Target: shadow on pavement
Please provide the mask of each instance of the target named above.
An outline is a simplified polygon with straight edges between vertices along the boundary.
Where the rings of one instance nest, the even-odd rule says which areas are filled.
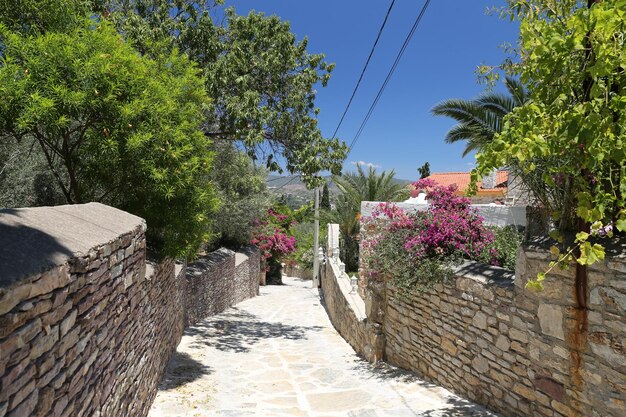
[[[447,408],[424,411],[417,414],[415,416],[424,417],[498,417],[498,415],[486,410],[484,407],[473,404],[465,400],[458,398],[453,397],[445,399]]]
[[[322,330],[323,326],[295,326],[278,323],[273,323],[261,321],[254,315],[236,308],[231,308],[226,312],[204,320],[186,330],[185,335],[196,336],[191,346],[195,348],[204,347],[212,347],[222,351],[241,353],[249,352],[252,346],[262,340],[266,339],[279,338],[291,340],[300,340],[308,338],[308,333]]]
[[[160,390],[169,390],[174,389],[192,382],[200,378],[205,375],[209,375],[213,372],[211,368],[192,358],[189,354],[176,351],[173,354],[168,363],[164,374],[158,388]]]
[[[353,368],[353,369],[360,373],[366,378],[375,379],[383,381],[398,381],[410,383],[416,383],[426,387],[436,387],[436,385],[425,382],[412,372],[390,365],[384,362],[380,362],[373,364],[361,359],[357,360]]]
[[[373,364],[359,358],[355,363],[353,369],[360,373],[363,377],[388,382],[398,382],[415,384],[427,389],[439,388],[439,386],[423,380],[414,373],[388,364],[384,362],[380,362]],[[495,413],[488,411],[485,407],[477,405],[467,400],[454,396],[443,397],[445,408],[441,408],[425,411],[415,412],[411,415],[418,417],[499,417]],[[409,408],[409,403],[405,405]]]

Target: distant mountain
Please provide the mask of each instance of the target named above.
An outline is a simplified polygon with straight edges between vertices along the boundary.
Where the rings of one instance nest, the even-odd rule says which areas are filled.
[[[285,176],[269,174],[267,181],[267,187],[273,192],[281,194],[284,193],[304,193],[312,195],[311,190],[308,190],[298,175]],[[326,176],[329,186],[329,190],[331,194],[339,194],[339,190],[332,180],[332,176]],[[392,182],[402,184],[409,184],[415,180],[400,179],[394,178]]]
[[[306,188],[300,179],[298,175],[290,176],[285,176],[269,174],[267,181],[267,186],[272,189],[279,188],[290,187],[290,189],[296,189],[302,187]]]
[[[279,196],[284,199],[285,204],[295,209],[312,201],[313,197],[313,191],[306,188],[298,175],[284,176],[270,174],[266,182],[270,193],[276,196]],[[331,195],[339,195],[340,191],[333,181],[331,176],[326,176],[329,186],[329,191]],[[394,183],[408,184],[414,181],[400,179],[393,179]]]

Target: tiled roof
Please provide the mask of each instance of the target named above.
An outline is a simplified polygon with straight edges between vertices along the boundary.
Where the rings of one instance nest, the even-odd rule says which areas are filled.
[[[448,186],[454,184],[458,186],[457,194],[465,194],[466,191],[470,183],[470,172],[447,172],[445,173],[434,173],[427,178],[431,179],[443,186]],[[492,189],[488,189],[482,188],[482,182],[478,182],[478,189],[477,196],[481,196],[490,195],[497,196],[506,194],[508,178],[508,171],[498,171],[496,175],[496,187]]]

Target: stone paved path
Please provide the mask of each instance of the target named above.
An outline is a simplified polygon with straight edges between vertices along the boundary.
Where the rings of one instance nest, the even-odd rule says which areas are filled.
[[[333,328],[319,299],[318,292],[311,289],[311,281],[283,278],[286,285],[262,287],[260,296],[243,302],[223,313],[205,320],[188,330],[169,365],[149,417],[200,416],[299,416],[318,417],[325,416],[372,417],[395,416],[401,417],[496,416],[483,409],[459,398],[442,388],[426,383],[411,374],[389,366],[374,366],[359,359],[352,349]]]

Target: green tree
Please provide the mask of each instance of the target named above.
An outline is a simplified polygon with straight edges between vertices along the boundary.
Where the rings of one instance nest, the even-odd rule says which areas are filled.
[[[47,162],[36,141],[32,138],[25,138],[19,142],[12,140],[0,140],[0,207],[7,208],[37,206],[50,206],[62,204],[66,201],[63,195],[56,185],[55,180],[49,168]]]
[[[358,271],[359,257],[359,250],[358,237],[360,229],[360,216],[359,218],[360,206],[358,211],[355,211],[354,202],[345,195],[341,194],[336,200],[336,207],[329,215],[328,223],[337,223],[339,227],[341,241],[340,242],[340,257],[345,264],[348,272]]]
[[[83,18],[89,11],[89,6],[85,0],[21,0],[17,1],[9,0],[0,0],[0,24],[5,25],[7,29],[17,33],[28,34],[40,34],[49,31],[64,31],[75,27],[80,24]]]
[[[460,141],[466,141],[466,146],[462,155],[465,156],[472,152],[481,150],[487,145],[492,142],[495,136],[502,130],[504,117],[515,108],[521,106],[528,100],[528,96],[522,84],[517,80],[511,77],[506,77],[505,84],[508,94],[492,92],[484,94],[474,99],[449,99],[436,104],[431,111],[434,115],[449,117],[459,122],[446,134],[445,143],[454,143]]]
[[[132,40],[133,46],[143,54],[150,54],[163,47],[171,49],[176,48],[192,54],[201,66],[214,62],[223,51],[219,47],[219,39],[227,29],[225,25],[215,24],[211,14],[218,12],[215,7],[223,4],[224,0],[85,0],[89,5],[92,12],[113,22],[120,33],[126,38]],[[67,1],[65,0],[47,0],[51,1]]]
[[[199,71],[186,57],[174,51],[151,59],[141,56],[122,39],[109,23],[85,19],[76,27],[63,32],[50,32],[26,36],[0,25],[0,42],[3,47],[0,71],[0,140],[34,141],[42,153],[58,187],[68,203],[99,201],[119,207],[147,219],[150,244],[164,255],[193,256],[199,244],[208,238],[210,229],[209,215],[215,202],[209,178],[212,162],[210,143],[200,130],[208,100]]]
[[[254,166],[249,157],[229,143],[218,143],[215,147],[215,152],[219,157],[219,163],[215,164],[212,177],[221,204],[218,211],[213,215],[213,228],[217,235],[213,246],[223,246],[236,248],[249,243],[252,237],[254,221],[264,217],[271,203],[266,184],[267,174],[265,170]]]
[[[458,99],[447,100],[436,105],[431,112],[436,115],[451,117],[459,123],[448,132],[445,141],[451,143],[464,140],[466,144],[463,156],[475,151],[481,151],[492,142],[504,127],[505,117],[517,107],[524,105],[531,98],[521,82],[512,77],[505,77],[505,84],[508,94],[496,93],[491,92],[470,100]],[[510,186],[515,178],[520,181],[521,186],[518,191],[529,193],[527,197],[536,203],[548,207],[552,207],[563,199],[562,190],[555,188],[547,188],[542,177],[544,170],[554,162],[552,157],[542,156],[532,158],[536,169],[532,171],[524,170],[513,161],[509,162],[506,168],[509,172]]]
[[[357,213],[360,211],[360,205],[362,201],[371,201],[390,202],[401,201],[408,198],[409,192],[406,186],[399,182],[395,181],[395,170],[385,171],[379,174],[374,167],[369,167],[366,173],[361,164],[358,164],[356,173],[348,173],[341,176],[334,176],[333,179],[341,192],[345,196],[351,201]]]
[[[425,162],[422,166],[418,168],[418,172],[420,175],[420,179],[422,179],[430,176],[430,166],[429,162]]]
[[[310,187],[322,185],[323,179],[316,174],[325,170],[339,175],[347,150],[347,146],[336,138],[323,138],[317,124],[319,109],[315,107],[316,89],[318,85],[326,86],[334,65],[326,62],[322,54],[307,53],[307,38],[298,41],[290,29],[289,23],[281,21],[277,16],[266,16],[262,13],[252,12],[246,16],[238,16],[232,8],[225,9],[225,22],[220,25],[214,23],[209,12],[217,2],[192,0],[111,0],[95,1],[93,7],[114,21],[119,30],[142,51],[150,52],[165,45],[171,48],[178,48],[201,66],[205,75],[207,92],[214,102],[204,127],[206,135],[215,140],[236,141],[256,160],[261,160],[272,171],[282,172],[281,161],[289,172],[302,174],[303,181]]]
[[[349,173],[342,176],[334,176],[333,179],[341,193],[336,202],[336,209],[332,213],[332,220],[339,225],[342,240],[341,257],[349,271],[356,271],[358,267],[358,238],[360,219],[361,202],[366,201],[393,202],[402,201],[408,198],[410,193],[406,186],[398,182],[394,181],[395,171],[384,171],[379,175],[374,167],[369,167],[366,173],[360,163],[355,173]]]
[[[530,100],[515,109],[506,117],[504,129],[478,156],[474,179],[494,168],[507,164],[515,164],[528,173],[537,169],[533,162],[538,158],[551,158],[552,163],[544,168],[542,179],[547,186],[562,189],[564,198],[557,207],[550,207],[561,230],[578,230],[577,239],[581,252],[576,257],[580,265],[590,264],[604,257],[602,245],[588,242],[590,234],[612,234],[608,226],[620,231],[626,231],[626,135],[624,131],[626,112],[626,47],[623,34],[626,29],[626,0],[582,2],[573,0],[556,2],[544,0],[520,1],[509,0],[508,13],[521,22],[518,48],[519,63],[511,67],[530,91]],[[572,260],[573,252],[571,247],[560,260]]]
[[[325,182],[322,191],[320,206],[321,209],[326,210],[331,210],[330,197],[328,186],[327,182],[326,184]]]

